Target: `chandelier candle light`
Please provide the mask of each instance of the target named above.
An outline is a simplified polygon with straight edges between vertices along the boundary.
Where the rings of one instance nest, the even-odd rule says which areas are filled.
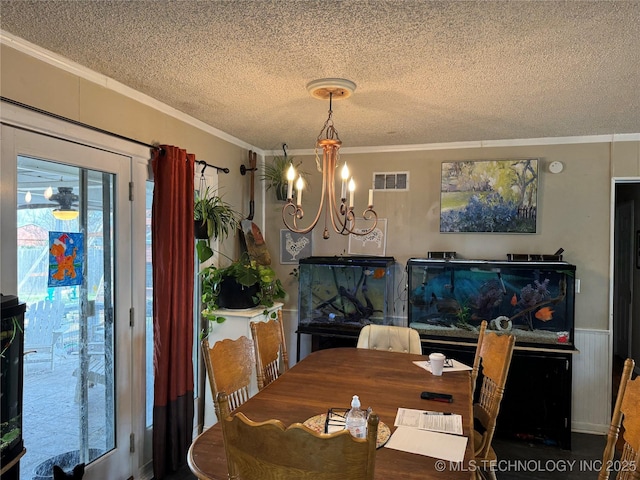
[[[370,228],[356,228],[356,218],[353,212],[354,208],[355,182],[345,162],[341,170],[341,183],[340,206],[336,202],[335,179],[336,168],[339,161],[339,150],[342,143],[333,122],[332,99],[348,98],[356,87],[354,83],[345,79],[330,78],[312,81],[307,85],[307,89],[313,97],[324,100],[329,99],[329,109],[328,116],[317,138],[315,147],[316,161],[320,165],[318,148],[322,148],[322,189],[319,207],[315,217],[308,227],[298,227],[297,222],[305,216],[302,207],[302,192],[304,184],[302,176],[298,176],[296,184],[296,203],[293,202],[293,184],[296,177],[295,169],[291,163],[287,173],[288,188],[287,193],[287,201],[282,211],[283,222],[290,231],[297,233],[308,233],[315,227],[323,210],[325,219],[323,238],[328,240],[329,236],[328,222],[329,218],[334,231],[343,235],[353,234],[363,236],[372,232],[377,224],[378,218],[377,214],[373,209],[373,190],[369,190],[368,206],[362,214],[363,219],[369,222]],[[350,195],[347,204],[347,189]],[[291,217],[291,224],[286,218]]]

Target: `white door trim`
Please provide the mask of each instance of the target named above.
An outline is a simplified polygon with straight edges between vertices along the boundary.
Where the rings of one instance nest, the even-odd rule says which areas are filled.
[[[150,149],[144,146],[70,123],[6,102],[0,102],[0,121],[2,125],[71,142],[127,157],[126,178],[143,188],[147,178],[145,168],[135,168],[134,165],[149,165]],[[129,397],[130,407],[126,422],[131,424],[119,426],[135,434],[134,452],[130,457],[130,475],[139,479],[144,461],[144,435],[137,432],[144,432],[145,425],[144,378],[144,368],[137,368],[139,355],[144,359],[145,343],[144,296],[145,283],[136,281],[129,284],[129,302],[142,316],[142,320],[135,323],[130,335],[131,343],[125,361],[126,375],[130,380],[123,393]],[[144,240],[144,211],[145,197],[143,193],[132,201],[119,204],[120,212],[129,218],[124,238],[131,238],[126,251],[128,279],[144,278],[144,264],[141,272],[137,272],[140,263],[131,260],[140,257],[144,263],[144,248],[139,252],[140,224]],[[12,170],[10,157],[0,159],[0,171],[2,178],[0,193],[3,201],[0,210],[0,218],[3,224],[16,225],[15,177],[16,173],[15,157]],[[0,263],[3,271],[16,271],[16,249],[15,228],[13,236],[4,229],[0,238]],[[5,294],[18,294],[15,275],[2,275],[0,279],[0,290]],[[13,151],[13,138],[6,138],[2,135],[2,157],[9,148]],[[128,433],[127,442],[119,441],[118,448],[129,450]],[[103,478],[94,475],[88,469],[86,478]],[[99,165],[89,165],[88,168],[107,169]],[[142,390],[131,388],[132,384],[139,386]],[[134,375],[142,375],[137,381]]]

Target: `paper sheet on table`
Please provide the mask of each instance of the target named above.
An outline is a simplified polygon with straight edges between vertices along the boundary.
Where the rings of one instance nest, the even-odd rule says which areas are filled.
[[[473,368],[453,359],[447,359],[445,365],[443,369],[443,373],[449,372],[460,371],[469,371]],[[430,372],[431,372],[430,362],[428,361],[414,361],[413,363],[422,368]]]
[[[397,427],[387,443],[383,447],[399,450],[454,462],[463,462],[468,438],[464,436],[452,435],[414,428],[408,427]]]
[[[394,426],[410,427],[425,430],[461,435],[463,434],[462,421],[462,416],[457,414],[445,415],[440,415],[435,412],[413,409],[399,408],[395,419]]]

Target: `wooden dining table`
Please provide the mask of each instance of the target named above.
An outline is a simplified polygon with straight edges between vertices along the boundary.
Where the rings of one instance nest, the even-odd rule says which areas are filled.
[[[397,408],[428,410],[461,414],[463,419],[463,434],[469,438],[472,424],[470,371],[446,372],[441,376],[435,376],[412,362],[428,360],[426,356],[402,353],[352,348],[335,348],[313,352],[237,409],[256,422],[275,418],[288,425],[325,413],[330,408],[348,408],[353,395],[359,395],[363,408],[371,407],[393,433]],[[465,467],[473,463],[472,441],[467,441],[464,462],[453,467],[449,462],[418,454],[382,447],[376,451],[375,479],[469,479],[472,473]],[[217,423],[201,434],[193,442],[188,453],[188,463],[191,470],[200,480],[226,480],[228,476],[221,426]],[[453,403],[445,403],[421,399],[423,390],[453,395]]]

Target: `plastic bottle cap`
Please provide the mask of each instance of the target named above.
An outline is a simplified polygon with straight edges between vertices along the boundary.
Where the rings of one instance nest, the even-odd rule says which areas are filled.
[[[352,398],[351,407],[355,408],[357,407],[358,409],[361,405],[358,395],[354,395]]]

